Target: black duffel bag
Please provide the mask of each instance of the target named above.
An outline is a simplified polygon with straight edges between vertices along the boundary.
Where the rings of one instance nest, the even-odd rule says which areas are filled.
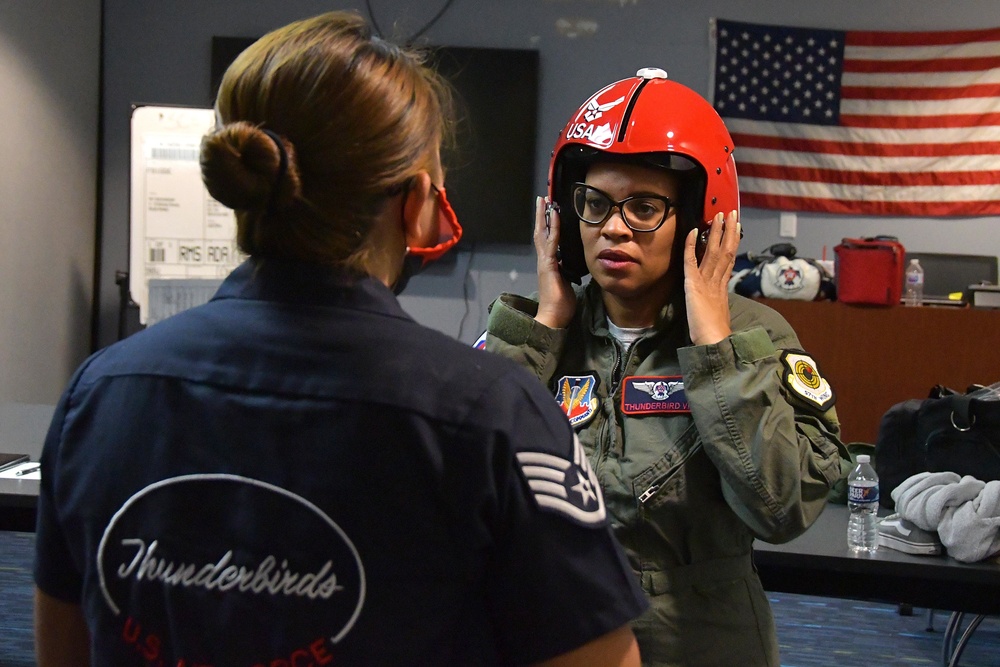
[[[893,406],[882,416],[875,445],[876,471],[879,477],[880,504],[887,509],[895,509],[890,492],[911,476],[923,472],[953,472],[963,476],[969,475],[983,481],[1000,480],[1000,382],[986,387],[975,385],[963,394],[939,385],[933,388],[928,399],[911,399]]]

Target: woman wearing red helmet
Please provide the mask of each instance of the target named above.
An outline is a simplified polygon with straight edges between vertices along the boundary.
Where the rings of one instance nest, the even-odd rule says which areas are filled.
[[[594,94],[577,112],[560,135],[550,167],[548,201],[538,200],[535,230],[539,292],[533,299],[503,294],[491,308],[486,346],[530,368],[554,393],[583,442],[605,494],[609,516],[652,605],[633,625],[646,665],[779,665],[778,648],[769,604],[752,564],[752,540],[784,542],[804,532],[821,512],[830,486],[840,477],[842,454],[834,393],[781,315],[763,305],[727,292],[740,235],[738,190],[732,140],[717,112],[696,92],[668,80],[663,70],[645,69]]]

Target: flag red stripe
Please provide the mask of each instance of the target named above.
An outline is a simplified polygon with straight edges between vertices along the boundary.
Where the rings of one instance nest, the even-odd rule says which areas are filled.
[[[1000,153],[1000,85],[991,81],[993,72],[1000,72],[1000,26],[986,29],[927,32],[848,31],[835,35],[847,49],[841,62],[831,61],[833,72],[842,71],[850,82],[837,91],[843,103],[835,125],[823,125],[831,112],[825,102],[813,110],[812,117],[790,112],[796,123],[780,122],[785,116],[768,107],[760,113],[775,122],[739,121],[733,136],[741,182],[741,202],[745,207],[878,216],[1000,216],[1000,167],[993,158]],[[797,85],[816,94],[827,94],[823,86],[810,87],[820,69],[817,63],[806,64]],[[798,39],[806,40],[809,30],[800,28]],[[746,37],[735,37],[733,44],[742,44]],[[914,171],[897,171],[898,163]],[[904,143],[910,138],[921,143]]]
[[[761,194],[752,192],[741,192],[741,206],[753,208],[775,209],[807,212],[811,211],[844,214],[880,216],[959,216],[996,215],[1000,214],[1000,201],[994,200],[989,201],[917,202],[855,201],[818,198]]]
[[[738,161],[737,165],[740,176],[785,180],[867,186],[947,186],[992,185],[1000,184],[1000,170],[984,171],[940,172],[869,172],[815,168],[742,163]]]
[[[839,125],[843,127],[872,128],[903,129],[953,128],[960,127],[976,127],[1000,124],[1000,113],[979,113],[971,114],[929,115],[930,116],[866,115],[841,114]]]
[[[918,60],[844,59],[843,66],[843,72],[868,73],[908,73],[984,71],[1000,67],[1000,55],[989,57],[951,58],[942,58]]]
[[[861,86],[841,86],[841,99],[884,100],[942,100],[972,98],[988,98],[1000,96],[1000,84],[980,84],[968,86],[946,88],[942,87],[883,87]]]
[[[957,44],[965,44],[976,42],[1000,41],[1000,28],[987,28],[989,29],[964,30],[937,32],[906,32],[884,31],[847,31],[845,42],[846,46],[869,46],[876,47],[899,46],[929,46]]]
[[[739,133],[733,133],[732,137],[736,148],[736,156],[739,161],[739,148],[755,148],[801,152],[859,156],[904,157],[940,157],[964,155],[991,155],[1000,154],[1000,142],[962,142],[943,144],[930,143],[914,144],[894,144],[845,142],[811,139],[787,138]]]

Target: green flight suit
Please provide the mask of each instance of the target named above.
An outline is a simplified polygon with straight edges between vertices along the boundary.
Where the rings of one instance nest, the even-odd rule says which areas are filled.
[[[771,609],[752,564],[751,548],[754,538],[777,544],[803,533],[823,510],[829,489],[841,476],[841,456],[847,459],[829,385],[807,366],[805,379],[829,389],[819,400],[789,378],[795,369],[783,360],[782,351],[802,351],[794,331],[778,313],[758,302],[730,294],[732,335],[715,345],[691,345],[682,297],[664,308],[654,329],[625,350],[609,333],[600,289],[593,281],[585,288],[577,287],[578,308],[568,328],[553,331],[533,319],[538,302],[505,293],[491,307],[486,348],[518,361],[558,394],[564,377],[592,375],[596,380],[591,413],[576,429],[603,488],[609,517],[652,604],[650,610],[633,624],[646,665],[779,665],[778,647]],[[633,375],[646,379],[682,380],[690,413],[623,414],[623,381]]]

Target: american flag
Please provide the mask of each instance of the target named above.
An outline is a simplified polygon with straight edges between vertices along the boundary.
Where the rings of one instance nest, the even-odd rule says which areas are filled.
[[[743,23],[713,20],[713,103],[733,135],[742,206],[849,214],[919,216],[971,216],[1000,214],[1000,29],[924,32],[841,31]]]

